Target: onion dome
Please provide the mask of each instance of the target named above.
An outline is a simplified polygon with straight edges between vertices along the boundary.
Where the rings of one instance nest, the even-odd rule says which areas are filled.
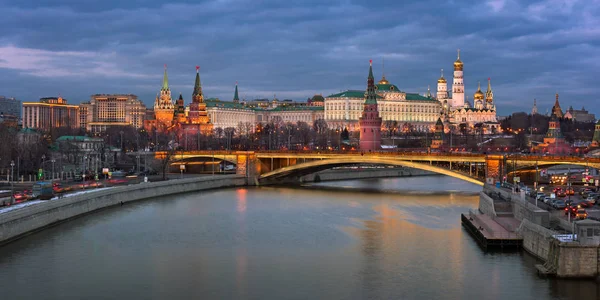
[[[457,71],[462,71],[463,69],[463,63],[460,59],[460,49],[458,49],[458,52],[457,59],[454,63],[454,70]]]
[[[438,83],[447,83],[447,82],[443,75],[443,69],[441,69],[441,77],[438,79]]]
[[[478,83],[478,90],[475,92],[474,97],[475,100],[483,100],[484,98],[484,94],[481,90],[480,85],[480,83]]]

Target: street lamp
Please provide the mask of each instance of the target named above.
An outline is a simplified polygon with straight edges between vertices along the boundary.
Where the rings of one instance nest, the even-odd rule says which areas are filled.
[[[46,156],[43,153],[42,158],[42,163],[41,167],[42,171],[42,175],[44,176],[45,179],[44,165]],[[41,178],[40,179],[41,181]]]
[[[120,131],[120,139],[121,137],[120,141],[121,147],[121,151],[124,152],[123,145],[123,136],[124,132],[122,131]]]
[[[139,154],[136,155],[137,163],[137,173],[141,172],[140,171],[140,158]]]
[[[10,167],[11,165],[11,178],[10,182],[13,182],[14,181],[14,177],[12,176],[14,176],[13,172],[15,164],[13,159],[12,161],[11,159]]]
[[[54,172],[55,168],[54,170],[56,160],[54,158],[51,160],[52,164],[52,180],[54,180]]]

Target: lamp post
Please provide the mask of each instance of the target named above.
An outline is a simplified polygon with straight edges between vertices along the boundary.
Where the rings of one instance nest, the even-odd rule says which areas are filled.
[[[139,154],[136,155],[137,167],[137,173],[141,172],[140,171],[140,158]]]
[[[50,180],[54,180],[54,169],[56,160],[54,158],[51,160],[52,164],[52,179]]]
[[[14,168],[15,164],[13,160],[12,159],[10,164],[11,168],[11,172],[10,181],[12,183],[14,181],[14,177],[12,176],[14,176],[13,171],[14,173]]]

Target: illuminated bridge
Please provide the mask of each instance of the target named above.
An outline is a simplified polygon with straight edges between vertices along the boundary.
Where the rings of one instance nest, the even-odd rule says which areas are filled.
[[[200,159],[216,161],[227,161],[237,166],[236,173],[247,177],[252,184],[266,184],[277,182],[298,180],[302,176],[331,168],[365,164],[374,165],[402,166],[442,174],[481,185],[487,180],[500,180],[507,172],[507,166],[513,169],[533,168],[537,166],[544,167],[563,164],[568,165],[578,165],[593,168],[600,168],[600,158],[567,157],[507,154],[507,155],[494,154],[452,153],[404,152],[369,152],[351,151],[345,152],[329,151],[186,151],[173,154],[172,164],[185,164]],[[164,157],[164,152],[156,152],[156,158]]]

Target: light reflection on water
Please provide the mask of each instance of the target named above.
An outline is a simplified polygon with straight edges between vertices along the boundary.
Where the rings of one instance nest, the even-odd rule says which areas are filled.
[[[136,203],[104,211],[57,226],[0,248],[0,290],[4,299],[92,299],[121,298],[144,299],[183,298],[238,299],[598,299],[598,284],[590,281],[569,281],[540,279],[535,274],[533,258],[519,253],[484,253],[461,227],[459,214],[477,206],[479,187],[446,177],[436,176],[316,184],[302,188],[272,187],[210,191]],[[339,190],[334,187],[350,185],[353,189]],[[379,193],[374,188],[393,193]],[[447,193],[451,189],[461,191]]]

